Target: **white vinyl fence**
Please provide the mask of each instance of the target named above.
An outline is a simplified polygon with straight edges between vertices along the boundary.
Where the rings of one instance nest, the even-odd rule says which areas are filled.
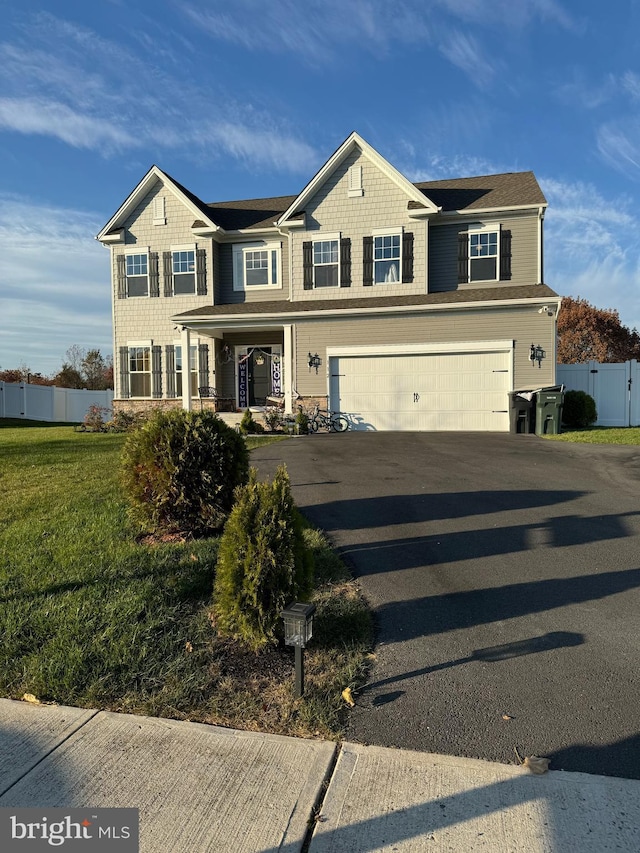
[[[0,418],[22,418],[26,420],[38,420],[50,422],[82,422],[91,404],[111,409],[113,398],[113,390],[99,391],[79,390],[35,385],[24,383],[7,383],[0,381]]]
[[[590,362],[582,364],[557,365],[556,381],[563,384],[566,390],[582,390],[594,398],[598,415],[597,426],[640,426],[640,364],[635,359],[624,363],[606,363]]]

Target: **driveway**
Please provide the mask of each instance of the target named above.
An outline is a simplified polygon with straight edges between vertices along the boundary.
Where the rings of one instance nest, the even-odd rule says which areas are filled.
[[[527,435],[436,433],[348,433],[302,437],[261,448],[251,454],[262,476],[271,475],[282,460],[287,464],[296,502],[311,521],[325,530],[357,577],[376,615],[377,631],[376,657],[368,684],[359,693],[346,736],[349,740],[506,762],[515,761],[515,754],[550,756],[553,768],[640,779],[640,449],[555,443]]]

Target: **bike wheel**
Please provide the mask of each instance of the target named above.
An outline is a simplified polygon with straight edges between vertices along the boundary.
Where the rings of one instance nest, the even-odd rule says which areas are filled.
[[[320,426],[318,420],[314,418],[309,423],[309,429],[314,433],[318,432]]]
[[[349,422],[346,417],[339,415],[332,417],[331,425],[333,430],[337,432],[343,432],[348,430],[349,426]]]

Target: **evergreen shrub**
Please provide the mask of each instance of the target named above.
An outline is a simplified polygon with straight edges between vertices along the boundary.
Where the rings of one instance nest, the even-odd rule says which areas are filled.
[[[565,425],[575,428],[584,428],[592,425],[597,419],[597,412],[595,402],[592,396],[583,391],[571,390],[565,392],[562,414],[562,420]]]
[[[240,640],[255,651],[278,640],[281,611],[293,600],[305,600],[310,594],[313,581],[313,556],[304,539],[302,519],[294,504],[286,467],[281,465],[271,483],[258,482],[255,468],[251,470],[248,484],[237,489],[235,505],[225,525],[219,548],[215,582],[213,612],[216,628],[220,634]]]
[[[221,529],[232,507],[235,488],[247,482],[249,465],[249,455],[244,439],[212,412],[155,411],[144,424],[127,436],[122,455],[122,481],[130,502],[132,515],[145,529],[155,532],[185,531],[199,536]]]

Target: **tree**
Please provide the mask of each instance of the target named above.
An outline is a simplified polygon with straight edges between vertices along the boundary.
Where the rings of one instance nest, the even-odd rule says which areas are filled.
[[[107,375],[108,366],[107,362],[101,354],[99,349],[92,349],[87,352],[81,362],[81,373],[85,381],[84,387],[90,390],[104,390],[108,387],[106,373]]]
[[[83,378],[79,371],[66,361],[58,373],[54,375],[53,380],[54,386],[62,388],[81,389],[85,387]]]
[[[640,359],[640,336],[635,328],[630,329],[621,323],[617,309],[598,309],[586,300],[580,298],[564,297],[558,319],[558,336],[557,359],[560,364],[584,363],[591,360],[603,363],[622,362],[633,359]]]

